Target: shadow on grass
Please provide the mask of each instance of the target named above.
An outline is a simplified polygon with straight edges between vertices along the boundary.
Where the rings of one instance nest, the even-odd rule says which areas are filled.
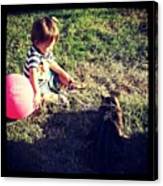
[[[88,110],[88,111],[60,113],[56,113],[52,115],[44,126],[44,133],[46,137],[37,141],[33,144],[29,144],[24,142],[7,141],[7,170],[10,172],[34,172],[57,173],[103,173],[127,175],[138,174],[142,175],[148,173],[148,141],[146,135],[136,135],[127,140],[119,137],[115,129],[115,125],[110,121],[104,122],[101,114],[95,110]]]

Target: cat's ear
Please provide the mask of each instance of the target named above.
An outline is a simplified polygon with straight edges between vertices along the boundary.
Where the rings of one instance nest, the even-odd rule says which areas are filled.
[[[110,91],[111,98],[112,97],[119,97],[120,96],[120,92],[118,91],[114,91],[116,90],[112,91],[114,90]]]
[[[104,101],[105,97],[106,96],[101,95],[101,100]]]

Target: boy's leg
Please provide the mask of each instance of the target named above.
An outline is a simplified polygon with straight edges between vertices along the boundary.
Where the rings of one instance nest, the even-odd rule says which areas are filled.
[[[66,96],[61,92],[60,91],[62,84],[59,78],[58,74],[57,74],[50,70],[51,76],[49,83],[49,85],[48,83],[50,89],[53,93],[58,94],[58,98],[60,103],[67,106],[69,105],[69,102]]]
[[[60,92],[61,83],[59,79],[59,76],[55,73],[50,70],[49,73],[49,81],[46,83],[41,87],[40,86],[43,97],[43,100],[48,101],[46,102],[60,103],[63,105],[69,106],[67,105],[69,105],[69,101],[68,101],[67,97]]]
[[[49,89],[53,92],[58,94],[60,90],[61,84],[61,82],[60,82],[58,74],[57,74],[54,72],[50,70],[49,72],[50,76],[49,82],[48,83]]]
[[[49,86],[47,81],[46,81],[42,83],[39,83],[39,85],[42,97],[43,100],[49,102],[57,102],[58,104],[58,94],[55,93],[51,91],[50,87]]]

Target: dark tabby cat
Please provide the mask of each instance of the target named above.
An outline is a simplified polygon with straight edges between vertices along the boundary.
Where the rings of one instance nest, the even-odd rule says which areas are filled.
[[[101,105],[99,109],[99,113],[100,111],[103,117],[104,122],[111,121],[111,123],[114,123],[119,135],[120,136],[125,138],[129,138],[129,136],[124,133],[124,129],[123,114],[122,109],[121,109],[119,101],[116,95],[112,93],[110,97],[102,97],[102,101]]]

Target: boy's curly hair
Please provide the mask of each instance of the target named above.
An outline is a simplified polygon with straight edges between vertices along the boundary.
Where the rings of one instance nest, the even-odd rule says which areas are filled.
[[[59,31],[57,25],[58,22],[56,18],[52,17],[53,18],[48,17],[44,17],[44,18],[36,20],[33,24],[31,34],[31,39],[33,44],[41,43],[45,42],[49,42],[50,44],[55,38],[55,41],[58,41],[59,37]]]

